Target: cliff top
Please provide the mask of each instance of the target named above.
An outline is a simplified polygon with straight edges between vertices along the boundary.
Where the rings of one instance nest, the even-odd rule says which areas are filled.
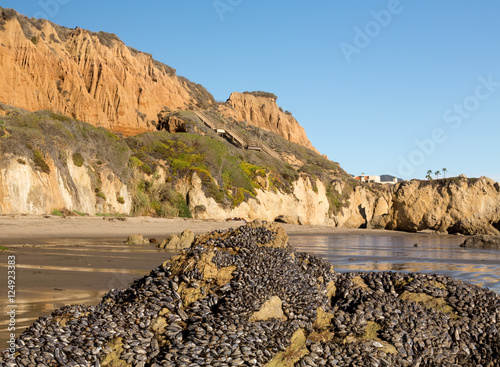
[[[246,91],[242,93],[244,94],[248,94],[252,95],[256,97],[260,97],[272,99],[275,103],[278,98],[275,94],[268,92],[260,91],[256,91],[250,92]]]

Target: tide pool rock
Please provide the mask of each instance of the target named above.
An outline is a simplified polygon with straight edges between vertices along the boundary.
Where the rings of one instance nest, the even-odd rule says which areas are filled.
[[[160,243],[157,247],[169,250],[180,250],[185,249],[190,247],[195,237],[193,232],[189,229],[185,229],[181,234],[177,235],[173,235],[169,237]]]
[[[500,249],[500,237],[496,236],[480,235],[469,237],[460,245],[461,247],[470,248],[493,249]]]
[[[15,340],[15,354],[3,352],[0,357],[0,365],[11,366],[38,364],[50,366],[257,366],[276,367],[309,366],[468,366],[497,367],[500,356],[500,296],[486,289],[464,283],[449,277],[428,274],[381,272],[337,273],[330,263],[316,256],[296,251],[289,243],[283,228],[277,225],[256,222],[234,229],[216,231],[197,237],[189,248],[159,265],[148,275],[138,279],[127,289],[109,291],[97,306],[76,305],[63,307],[39,319]]]

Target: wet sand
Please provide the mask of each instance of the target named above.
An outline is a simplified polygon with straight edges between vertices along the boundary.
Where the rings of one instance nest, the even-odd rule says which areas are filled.
[[[121,218],[93,217],[72,217],[44,216],[0,216],[0,245],[5,246],[9,244],[30,243],[38,244],[48,240],[63,239],[120,239],[134,233],[138,233],[150,238],[164,238],[172,234],[176,234],[186,229],[192,230],[195,234],[199,234],[218,229],[225,229],[242,225],[242,221],[230,221],[202,220],[179,218],[170,219],[145,217]],[[404,236],[413,235],[403,232],[380,230],[336,228],[326,226],[296,225],[282,224],[288,234],[348,234],[352,233],[375,234],[383,233],[390,236]]]

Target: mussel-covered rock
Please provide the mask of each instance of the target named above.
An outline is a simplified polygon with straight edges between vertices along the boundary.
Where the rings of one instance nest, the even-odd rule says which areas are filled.
[[[500,237],[496,236],[484,235],[476,235],[467,238],[460,246],[462,247],[469,248],[494,249],[500,249]]]
[[[500,296],[496,293],[443,276],[418,274],[376,273],[336,273],[330,263],[318,257],[295,251],[282,228],[275,224],[260,224],[252,223],[233,230],[217,231],[197,237],[190,247],[162,264],[124,290],[110,290],[97,306],[67,306],[39,319],[17,338],[15,355],[5,351],[0,359],[1,365],[18,366],[277,366],[499,366],[500,354]]]

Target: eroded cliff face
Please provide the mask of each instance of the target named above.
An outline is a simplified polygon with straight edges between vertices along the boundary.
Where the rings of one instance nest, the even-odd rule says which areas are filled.
[[[233,93],[226,104],[219,105],[205,88],[182,77],[177,76],[174,69],[154,60],[151,55],[129,48],[113,34],[102,32],[97,33],[78,28],[69,29],[44,20],[30,19],[12,10],[0,8],[0,65],[2,69],[0,76],[0,103],[33,111],[46,109],[127,135],[155,130],[159,114],[166,106],[169,111],[192,109],[205,110],[218,108],[223,115],[236,119],[279,134],[288,140],[315,150],[304,131],[291,114],[283,112],[276,104],[277,99],[245,93]]]
[[[468,179],[464,177],[452,179],[427,181],[414,180],[396,184],[394,190],[386,228],[413,232],[426,229],[435,230],[441,232],[471,234],[485,234],[500,235],[500,188],[499,183],[485,177],[478,179]]]
[[[95,185],[90,173],[90,167],[86,166],[79,167],[74,165],[71,159],[67,159],[67,171],[63,172],[47,157],[47,164],[50,169],[50,173],[42,172],[29,164],[29,158],[25,157],[4,156],[0,173],[0,214],[29,214],[38,215],[49,214],[54,210],[66,209],[92,215],[99,213],[108,214],[130,214],[132,202],[127,186],[123,183],[109,169],[104,169],[99,173],[100,186],[97,194]]]
[[[189,181],[178,183],[178,189],[186,196],[189,207],[195,218],[200,219],[215,219],[222,220],[236,217],[251,220],[260,219],[272,222],[281,215],[287,222],[293,224],[330,225],[328,214],[329,206],[325,187],[321,182],[315,181],[318,189],[314,190],[309,177],[301,177],[293,184],[292,193],[286,193],[264,189],[256,189],[257,194],[255,198],[251,198],[234,208],[225,208],[219,204],[212,197],[207,197],[203,190],[200,178],[195,172]]]
[[[99,213],[114,214],[131,214],[133,200],[130,193],[136,188],[126,186],[111,171],[104,169],[99,173],[100,189],[95,189],[94,181],[89,172],[89,166],[76,167],[70,158],[67,162],[68,172],[62,172],[51,160],[47,160],[51,173],[44,173],[25,163],[29,158],[11,157],[0,171],[0,214],[29,214],[40,215],[49,214],[54,210],[66,209],[92,215]],[[329,206],[324,185],[318,181],[314,191],[309,177],[302,177],[293,185],[293,192],[288,194],[277,191],[258,189],[256,197],[244,202],[235,208],[224,208],[211,197],[207,197],[203,190],[200,178],[195,172],[191,177],[179,181],[177,185],[180,192],[187,197],[190,209],[194,218],[224,220],[235,216],[252,220],[258,218],[272,222],[279,216],[285,217],[292,224],[328,225],[332,223],[328,217]],[[166,173],[159,170],[156,180],[161,183],[167,178]]]
[[[283,111],[279,108],[276,102],[276,97],[272,95],[247,93],[238,93],[236,92],[231,94],[225,105],[220,106],[221,113],[227,117],[233,118],[239,121],[246,121],[250,124],[265,130],[279,134],[288,140],[311,149],[319,154],[307,137],[304,129],[295,119],[291,114]]]
[[[370,186],[363,186],[359,185],[352,187],[351,183],[339,179],[332,183],[332,188],[338,195],[343,197],[342,206],[336,210],[331,214],[330,225],[335,227],[354,228],[367,228],[380,229],[384,228],[387,223],[387,219],[392,201],[392,186],[379,186],[375,189]],[[345,194],[347,190],[348,194]]]
[[[481,234],[500,235],[500,184],[485,177],[478,179],[468,179],[463,177],[449,179],[426,181],[415,180],[402,182],[392,186],[388,186],[383,190],[366,186],[357,186],[349,196],[344,207],[336,214],[332,216],[334,226],[352,228],[367,228],[384,229],[414,232],[425,230],[431,230],[441,233],[459,233],[469,235]],[[334,188],[341,193],[346,183],[338,183]]]
[[[104,32],[94,33],[79,28],[71,29],[60,27],[48,21],[29,19],[11,10],[0,8],[0,63],[2,70],[0,74],[0,102],[32,111],[47,109],[127,135],[154,130],[153,123],[164,106],[175,110],[202,105],[206,108],[215,103],[212,96],[202,87],[175,75],[175,70],[154,60],[151,55],[130,49],[115,36]]]
[[[354,186],[340,210],[332,215],[326,188],[322,182],[302,174],[288,193],[264,187],[256,190],[256,196],[232,208],[220,204],[205,193],[201,179],[194,171],[191,175],[177,181],[176,190],[184,197],[194,218],[223,220],[229,218],[238,217],[253,220],[257,218],[271,222],[280,217],[293,224],[316,225],[351,228],[372,228],[398,230],[412,232],[424,230],[433,230],[444,233],[483,234],[500,235],[500,184],[484,177],[473,181],[466,178],[430,181],[409,181],[378,189],[368,186]],[[55,209],[67,209],[93,215],[98,213],[121,214],[132,214],[133,197],[138,182],[148,176],[136,171],[135,178],[124,183],[112,170],[103,167],[96,171],[90,165],[76,166],[71,158],[67,159],[62,170],[60,164],[55,164],[49,156],[44,157],[51,172],[43,172],[31,164],[29,157],[9,155],[3,157],[0,172],[0,214],[49,214]],[[160,185],[170,179],[167,171],[159,167],[154,180]],[[332,188],[340,194],[348,183],[339,181]]]

